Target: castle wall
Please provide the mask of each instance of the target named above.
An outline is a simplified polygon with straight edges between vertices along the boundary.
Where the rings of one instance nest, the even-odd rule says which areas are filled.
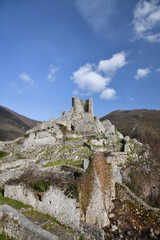
[[[48,214],[55,217],[55,218],[63,224],[70,226],[74,228],[78,228],[79,226],[80,218],[80,214],[78,208],[78,204],[76,200],[71,198],[68,198],[60,188],[56,187],[50,186],[50,188],[47,192],[41,193],[37,193],[32,191],[32,189],[27,188],[25,184],[13,185],[9,185],[5,184],[4,189],[4,196],[7,197],[23,202],[24,204],[28,204],[30,205],[36,210],[45,214]]]

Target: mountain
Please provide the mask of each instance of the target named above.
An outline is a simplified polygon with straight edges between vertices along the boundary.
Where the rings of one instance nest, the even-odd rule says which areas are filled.
[[[152,152],[156,159],[158,159],[160,155],[160,110],[134,109],[136,110],[120,110],[114,111],[107,115],[103,116],[100,120],[102,121],[106,119],[110,120],[112,124],[116,126],[117,130],[121,132],[124,136],[130,136],[131,138],[135,138],[142,142],[146,144],[149,144],[151,148],[151,152]]]
[[[34,120],[32,120],[9,109],[0,105],[0,141],[3,141],[12,140],[19,137],[24,136],[25,132],[31,128],[32,128],[37,125],[38,122]]]

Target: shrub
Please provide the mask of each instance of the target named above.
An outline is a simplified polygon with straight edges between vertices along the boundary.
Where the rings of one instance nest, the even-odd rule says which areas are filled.
[[[3,151],[0,151],[0,158],[1,158],[7,155],[7,152]]]
[[[36,191],[41,192],[45,192],[49,190],[50,184],[45,182],[36,182],[35,184],[34,182],[33,189]]]

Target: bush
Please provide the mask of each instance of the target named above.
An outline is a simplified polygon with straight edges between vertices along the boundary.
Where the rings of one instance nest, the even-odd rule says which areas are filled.
[[[44,192],[48,191],[50,186],[49,183],[43,182],[36,182],[35,184],[34,182],[33,188],[34,190],[40,192]]]
[[[0,158],[1,158],[7,155],[7,152],[3,151],[0,151]]]

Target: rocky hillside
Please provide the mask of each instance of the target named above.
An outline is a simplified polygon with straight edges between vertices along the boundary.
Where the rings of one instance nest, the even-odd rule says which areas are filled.
[[[142,195],[146,202],[153,206],[160,206],[159,196],[160,197],[160,164],[160,111],[156,110],[150,110],[142,109],[140,110],[121,110],[115,111],[101,118],[101,121],[108,119],[116,126],[117,130],[121,132],[124,136],[129,136],[137,139],[141,142],[145,144],[149,144],[150,152],[149,158],[146,163],[141,163],[140,165],[138,161],[136,165],[132,158],[127,165],[127,169],[130,169],[130,176],[131,182],[126,184],[133,190],[131,191],[135,192],[138,196]],[[124,170],[125,172],[129,170]]]
[[[32,128],[37,125],[37,121],[33,120],[30,119],[11,110],[2,106],[0,106],[0,141],[3,141],[12,140],[19,137],[24,136],[25,132],[31,128]]]
[[[135,110],[122,110],[114,111],[107,115],[103,116],[100,120],[102,121],[106,119],[110,120],[117,128],[117,130],[121,132],[124,136],[130,136],[131,138],[135,138],[144,143],[145,144],[149,144],[151,148],[151,151],[155,158],[160,162],[160,157],[159,159],[160,153],[160,110],[151,110],[141,109],[137,109]]]
[[[160,239],[160,180],[159,182],[160,171],[156,164],[150,156],[149,151],[149,146],[127,136],[125,137],[117,131],[114,125],[107,119],[101,122],[93,113],[93,103],[91,98],[85,101],[78,98],[73,98],[71,110],[67,114],[63,110],[61,118],[55,119],[51,118],[49,121],[40,123],[35,127],[27,131],[25,136],[8,142],[0,142],[0,204],[8,204],[15,209],[15,204],[20,206],[18,210],[33,223],[35,223],[46,230],[52,233],[52,238],[47,237],[43,238],[34,238],[48,240],[52,239],[67,240],[97,240],[120,239],[130,240],[133,239]],[[7,206],[8,211],[15,214],[5,214],[6,205],[3,205],[0,209],[1,222],[0,229],[4,227],[6,233],[18,240],[21,235],[26,233],[24,224],[16,222],[19,227],[15,234],[14,220],[18,213]]]

